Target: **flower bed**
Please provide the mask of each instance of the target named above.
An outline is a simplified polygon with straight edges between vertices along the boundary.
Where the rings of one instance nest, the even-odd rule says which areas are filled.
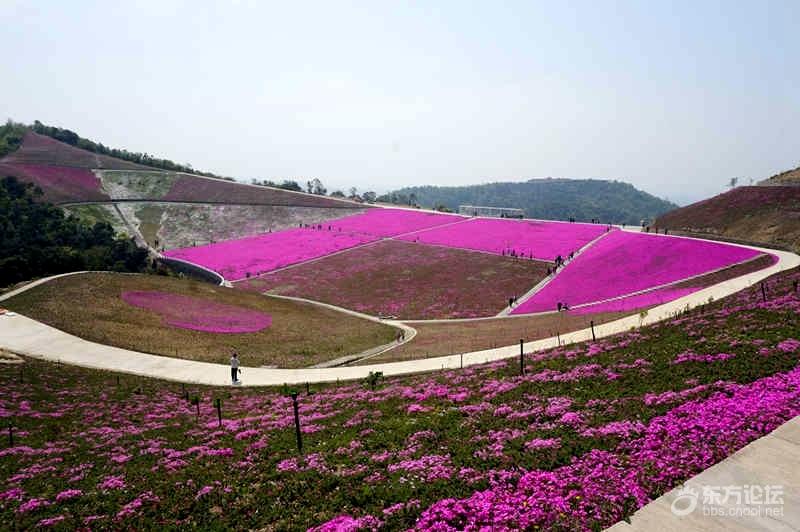
[[[374,315],[395,316],[406,319],[464,318],[495,315],[507,305],[510,296],[523,294],[545,276],[546,263],[522,260],[437,246],[429,246],[396,241],[384,241],[355,250],[263,276],[238,285],[245,288],[312,299]]]
[[[479,218],[460,224],[434,229],[417,234],[404,236],[402,239],[416,242],[483,251],[492,253],[530,257],[543,260],[553,261],[558,254],[565,258],[570,253],[579,249],[606,231],[606,226],[592,224]]]
[[[35,287],[3,302],[4,307],[83,339],[129,350],[205,362],[227,363],[232,349],[238,351],[243,366],[257,366],[267,365],[284,368],[301,368],[361,352],[390,342],[398,335],[396,328],[316,306],[212,285],[202,282],[157,275],[135,275],[100,273],[87,273],[62,277]],[[207,308],[229,307],[273,317],[271,325],[258,331],[245,334],[214,334],[168,325],[163,314],[127,304],[121,296],[125,292],[150,292],[176,294],[202,303],[193,308],[188,305],[167,307],[165,313],[175,321],[184,322],[189,316],[184,307],[192,311],[193,321],[206,325]],[[226,319],[230,313],[221,312],[222,320]]]
[[[213,270],[223,275],[227,280],[236,281],[263,274],[282,267],[321,257],[359,245],[402,233],[414,231],[460,219],[453,216],[395,209],[371,209],[366,212],[328,221],[324,221],[310,226],[190,248],[170,250],[164,253],[170,257],[186,260]]]
[[[28,360],[23,380],[16,372],[0,373],[0,416],[14,427],[14,444],[0,450],[0,518],[25,530],[52,524],[71,529],[90,527],[121,529],[177,528],[303,529],[334,530],[364,528],[437,530],[522,529],[601,530],[632,514],[636,509],[800,413],[800,330],[797,326],[800,300],[790,284],[799,277],[796,271],[768,281],[766,303],[755,288],[663,324],[593,343],[569,346],[525,356],[526,375],[520,376],[517,359],[478,367],[363,383],[312,387],[298,396],[303,453],[296,452],[291,391],[197,388]],[[217,422],[216,399],[221,399],[222,423]]]
[[[100,189],[100,181],[90,170],[74,167],[0,162],[0,176],[14,176],[24,182],[32,183],[40,187],[44,193],[43,198],[47,201],[57,203],[87,201],[107,201],[111,198]]]
[[[670,287],[659,289],[637,295],[572,309],[569,310],[573,313],[579,315],[603,312],[619,312],[630,311],[642,308],[663,304],[698,291],[702,287],[697,287],[675,288]]]
[[[342,218],[323,225],[323,230],[329,227],[334,231],[347,232],[371,237],[391,237],[407,233],[424,230],[441,225],[462,221],[467,219],[462,217],[453,215],[398,209],[372,209],[362,214]]]
[[[344,233],[303,228],[293,229],[195,247],[170,250],[165,252],[165,256],[184,260],[203,266],[219,273],[228,280],[241,280],[251,276],[256,276],[289,265],[317,258],[375,240],[376,238],[361,234]]]
[[[122,293],[121,298],[128,304],[155,312],[162,316],[165,323],[175,327],[200,331],[216,333],[248,333],[260,331],[270,326],[272,319],[270,315],[249,309],[215,302],[208,300],[157,291],[130,291]]]
[[[620,231],[616,231],[605,236],[566,267],[549,283],[541,290],[514,310],[513,314],[518,314],[556,310],[558,301],[573,306],[608,299],[669,283],[735,264],[759,255],[758,251],[720,243],[682,238],[668,237]]]

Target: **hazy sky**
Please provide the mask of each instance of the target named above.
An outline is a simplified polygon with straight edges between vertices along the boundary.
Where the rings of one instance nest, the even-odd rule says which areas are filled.
[[[0,117],[62,126],[109,145],[192,163],[197,168],[242,178],[321,178],[329,189],[355,187],[380,191],[411,184],[464,184],[547,176],[613,178],[628,181],[656,195],[682,201],[717,194],[731,177],[760,179],[800,164],[800,1],[643,2],[332,2],[109,2],[0,0],[3,76],[0,80]]]

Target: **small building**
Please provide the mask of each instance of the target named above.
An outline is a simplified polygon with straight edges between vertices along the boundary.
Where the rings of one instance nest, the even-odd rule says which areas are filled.
[[[504,218],[524,218],[525,214],[524,210],[516,208],[502,207],[476,206],[470,205],[460,205],[458,210],[459,214],[471,216],[478,216]]]

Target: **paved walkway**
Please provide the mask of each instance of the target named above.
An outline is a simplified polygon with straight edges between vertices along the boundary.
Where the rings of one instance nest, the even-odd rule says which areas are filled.
[[[673,490],[640,509],[630,518],[630,523],[620,522],[606,530],[611,532],[690,531],[735,531],[754,530],[777,531],[800,531],[800,415],[766,436],[754,441],[726,459],[687,481],[684,485]],[[744,506],[738,504],[736,492],[750,492],[750,487],[781,486],[783,504],[772,506],[756,505]],[[725,487],[729,487],[732,494],[725,503],[709,505],[703,503],[704,488],[723,495]],[[679,514],[690,509],[693,499],[698,503],[695,509],[685,515]],[[685,488],[699,495],[696,499],[681,490]],[[767,516],[766,508],[779,510]],[[673,502],[678,513],[673,512]]]
[[[20,315],[0,317],[0,347],[31,357],[59,361],[80,366],[124,372],[143,376],[183,382],[213,385],[229,385],[229,371],[226,365],[193,361],[141,353],[86,341]],[[387,376],[454,368],[472,365],[519,356],[519,348],[517,344],[499,348],[453,355],[418,360],[349,367],[291,369],[243,368],[243,384],[251,386],[267,386],[308,382],[312,383],[365,378],[371,372],[380,371]],[[771,275],[800,265],[800,257],[787,251],[761,250],[776,255],[779,259],[777,263],[765,269],[729,280],[651,309],[642,321],[638,314],[594,327],[596,337],[601,338],[666,319],[681,311],[688,305],[692,307],[707,303],[709,298],[719,299],[748,287]],[[592,330],[584,329],[560,336],[563,344],[592,340]],[[524,343],[525,353],[555,347],[556,337]],[[0,297],[0,301],[15,293]]]

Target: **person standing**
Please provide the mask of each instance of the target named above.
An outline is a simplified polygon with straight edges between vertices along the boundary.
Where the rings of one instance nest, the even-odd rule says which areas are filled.
[[[239,381],[238,379],[239,365],[239,361],[237,353],[234,351],[230,359],[231,372],[232,384],[236,385]]]

